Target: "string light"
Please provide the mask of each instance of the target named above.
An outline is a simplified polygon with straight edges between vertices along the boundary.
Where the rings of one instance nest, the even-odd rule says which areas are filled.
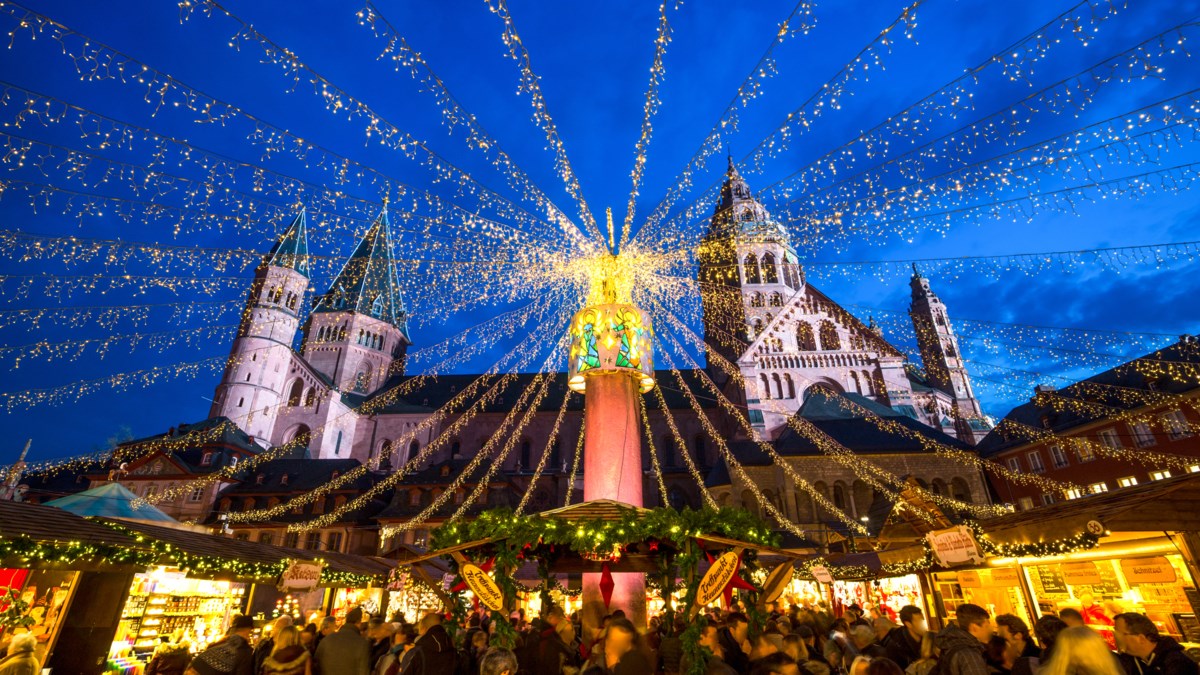
[[[657,451],[654,444],[653,434],[651,429],[646,405],[643,397],[638,395],[639,415],[642,423],[644,436],[647,444],[646,448],[651,460],[652,470],[655,477],[662,506],[670,506],[667,489],[663,477]]]
[[[533,111],[533,121],[543,130],[555,156],[555,171],[563,181],[568,192],[578,203],[580,216],[590,234],[599,242],[603,242],[604,238],[583,196],[581,187],[567,157],[565,146],[549,113],[547,103],[539,84],[540,79],[532,70],[530,55],[521,40],[505,0],[485,0],[490,10],[500,18],[504,25],[501,36],[511,58],[518,63],[521,75],[518,92],[529,95]]]
[[[684,440],[677,427],[660,387],[655,387],[654,390],[657,398],[658,404],[687,469],[696,483],[700,487],[699,491],[708,508],[717,508],[717,504],[708,489],[705,479],[701,474],[692,456],[688,451]]]
[[[581,419],[579,435],[572,464],[572,468],[568,480],[564,502],[564,506],[570,505],[582,457],[585,437],[584,433],[585,421]]]
[[[536,487],[555,446],[558,442],[560,426],[567,410],[572,395],[574,391],[568,388],[565,392],[561,406],[551,430],[545,447],[533,474],[529,482],[529,486],[523,495],[515,512],[518,516],[523,513]]]

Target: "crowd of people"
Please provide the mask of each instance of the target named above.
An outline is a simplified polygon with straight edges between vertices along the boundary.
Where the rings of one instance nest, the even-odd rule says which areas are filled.
[[[928,630],[923,610],[910,604],[895,614],[898,624],[887,616],[873,617],[854,604],[835,617],[825,605],[772,607],[754,630],[747,614],[734,608],[689,619],[680,614],[652,617],[647,630],[640,631],[619,609],[604,617],[597,627],[584,630],[577,615],[569,617],[556,606],[541,616],[527,620],[523,611],[514,613],[507,622],[494,621],[487,612],[474,612],[459,625],[449,625],[440,613],[428,613],[417,624],[368,616],[360,609],[351,609],[340,623],[332,617],[300,628],[287,615],[274,620],[255,643],[255,623],[247,616],[234,616],[227,636],[195,656],[183,645],[162,645],[149,663],[144,675],[679,675],[695,670],[692,655],[706,675],[1200,675],[1195,657],[1141,613],[1126,612],[1110,618],[1115,650],[1074,609],[1040,617],[1032,628],[1014,614],[991,616],[985,608],[969,603],[956,607],[956,620],[940,631]],[[32,635],[16,635],[0,663],[0,675],[37,675],[40,671]],[[684,633],[697,630],[699,650],[684,649]],[[511,650],[495,646],[500,632],[515,645]]]

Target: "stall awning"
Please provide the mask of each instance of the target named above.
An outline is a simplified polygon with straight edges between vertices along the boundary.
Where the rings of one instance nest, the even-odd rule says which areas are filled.
[[[383,584],[391,567],[390,561],[362,556],[324,551],[311,551],[274,546],[269,544],[238,540],[223,536],[182,530],[137,522],[103,521],[111,523],[114,527],[127,529],[146,538],[170,546],[172,551],[214,562],[205,569],[192,569],[194,575],[236,579],[242,581],[269,581],[280,573],[269,566],[279,566],[288,560],[323,560],[328,571],[341,574],[370,578],[374,583]],[[323,583],[322,586],[357,586],[353,582]]]
[[[109,518],[121,520],[141,521],[172,525],[180,525],[178,521],[151,504],[143,504],[135,506],[136,495],[120,484],[115,482],[98,486],[82,492],[46,502],[45,505],[65,510],[80,516]]]
[[[980,526],[994,542],[1005,544],[1035,543],[1056,540],[1073,533],[1086,531],[1089,522],[1096,521],[1110,532],[1200,531],[1200,474],[1188,474],[1146,484],[1061,502],[1051,505],[981,521]]]
[[[139,566],[131,561],[112,554],[116,552],[135,552],[145,558],[150,557],[151,549],[132,538],[101,524],[92,522],[72,513],[53,507],[18,502],[0,501],[0,565],[17,565],[22,560],[39,560],[65,565],[77,562],[89,565],[112,565],[124,562]],[[39,551],[30,551],[28,545],[31,541],[39,544]]]

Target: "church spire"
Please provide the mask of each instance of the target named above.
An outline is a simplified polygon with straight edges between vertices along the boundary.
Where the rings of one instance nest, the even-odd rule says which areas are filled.
[[[407,316],[392,252],[390,223],[386,203],[379,215],[364,235],[326,293],[319,298],[314,308],[314,313],[342,311],[360,313],[380,320],[399,328],[407,340]]]
[[[306,209],[302,207],[282,236],[277,241],[265,258],[265,265],[270,266],[287,268],[294,270],[307,278],[309,277],[307,236],[306,231]]]

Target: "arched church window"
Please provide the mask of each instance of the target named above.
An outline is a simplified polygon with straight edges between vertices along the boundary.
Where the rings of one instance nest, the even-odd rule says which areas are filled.
[[[314,406],[316,403],[316,392],[315,388],[309,388],[306,394],[305,399],[305,406],[310,407]]]
[[[859,376],[856,371],[850,371],[849,375],[850,379],[850,386],[854,394],[855,393],[863,393],[861,384]]]
[[[783,399],[783,392],[781,379],[778,373],[773,374],[773,380],[775,387],[775,398],[779,399]]]
[[[418,441],[414,439],[410,443],[408,450],[408,455],[405,459],[405,464],[420,453],[420,445]]]
[[[769,380],[767,374],[763,373],[760,375],[762,390],[762,395],[764,399],[771,399],[770,385]]]
[[[301,379],[297,378],[293,383],[290,389],[288,397],[288,407],[298,407],[301,403],[303,392],[303,382]]]
[[[853,333],[850,337],[850,345],[852,350],[860,351],[865,349],[865,341],[862,335],[858,333]]]
[[[372,307],[372,314],[377,317],[379,317],[383,311],[384,303],[382,293],[375,298]]]
[[[750,303],[751,307],[764,307],[764,297],[762,293],[757,292],[752,295]]]
[[[874,381],[871,375],[868,371],[863,371],[862,375],[863,379],[863,388],[862,393],[868,395],[875,395]]]
[[[532,448],[530,440],[526,438],[521,440],[520,461],[521,469],[529,469],[532,460],[531,455]]]
[[[707,462],[705,451],[705,443],[703,435],[697,434],[693,440],[693,453],[694,459],[698,466],[702,467],[706,466]]]
[[[361,393],[367,393],[373,370],[370,364],[362,364],[355,378],[354,387],[354,391]]]
[[[784,374],[784,380],[786,385],[787,395],[787,399],[795,399],[796,395],[795,384],[791,375],[789,374]]]
[[[450,452],[450,456],[452,460],[456,458],[460,455],[461,449],[461,443],[458,439],[454,439],[451,445]]]
[[[801,320],[797,327],[797,343],[799,351],[816,351],[817,348],[813,329],[811,324]]]
[[[757,337],[763,330],[763,323],[762,319],[756,319],[754,325],[753,333],[752,337]]]
[[[752,284],[760,283],[760,271],[757,258],[753,253],[749,253],[744,260],[744,277],[745,283]]]
[[[837,350],[840,349],[840,340],[836,328],[832,322],[828,320],[823,320],[820,325],[819,333],[821,349],[827,351]]]
[[[951,358],[956,358],[957,356],[956,351],[952,345],[946,345],[946,355]]]
[[[770,306],[775,307],[783,307],[783,298],[781,294],[775,291],[770,297]]]
[[[778,283],[779,279],[775,256],[769,252],[762,257],[762,271],[764,283]]]

